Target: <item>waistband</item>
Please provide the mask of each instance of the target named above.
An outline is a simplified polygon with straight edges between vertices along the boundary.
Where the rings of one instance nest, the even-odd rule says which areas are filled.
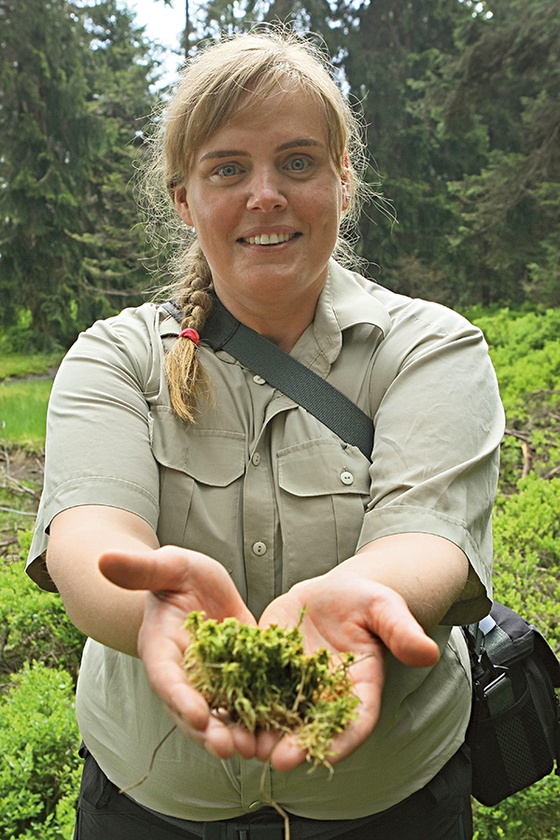
[[[287,832],[284,818],[273,807],[264,807],[253,813],[224,820],[197,822],[168,816],[141,805],[126,794],[120,795],[116,787],[110,782],[83,743],[79,753],[87,760],[95,777],[99,780],[99,794],[96,806],[105,806],[109,799],[113,799],[141,819],[142,812],[162,825],[173,826],[179,830],[178,836],[192,836],[208,840],[285,840],[289,836],[291,840],[334,840],[338,837],[368,837],[370,832],[384,832],[379,836],[392,836],[384,830],[394,828],[395,824],[408,823],[414,825],[423,804],[430,800],[435,805],[449,794],[450,790],[458,786],[468,796],[470,792],[470,759],[468,747],[464,744],[457,752],[426,786],[393,807],[379,813],[352,820],[315,820],[288,814],[289,832]]]

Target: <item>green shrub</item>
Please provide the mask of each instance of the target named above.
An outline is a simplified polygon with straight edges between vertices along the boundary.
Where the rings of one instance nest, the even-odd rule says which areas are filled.
[[[553,309],[541,312],[518,313],[505,309],[490,315],[477,315],[475,322],[483,331],[487,340],[500,385],[501,396],[508,415],[517,416],[518,411],[524,408],[527,396],[539,392],[557,392],[560,387],[560,344],[557,339],[560,334],[560,309]]]
[[[551,775],[493,807],[487,807],[474,803],[473,815],[474,831],[473,840],[560,840],[559,804],[560,800],[560,777]]]
[[[530,473],[547,480],[558,473],[560,461],[560,390],[536,392],[525,396],[524,402],[519,401],[516,409],[509,412],[508,425],[501,449],[501,492],[515,492],[520,478]]]
[[[472,310],[467,314],[483,331],[492,351],[502,348],[507,348],[510,359],[525,358],[550,343],[556,342],[560,333],[560,309],[552,309],[528,312],[517,312],[506,308],[489,314],[483,310]]]
[[[62,669],[47,668],[42,663],[26,663],[19,673],[12,675],[9,689],[0,699],[0,836],[6,840],[70,840],[82,764],[77,755],[79,736],[75,720],[72,676]]]
[[[560,478],[545,481],[531,474],[519,483],[519,491],[516,495],[498,498],[494,518],[494,597],[530,619],[546,635],[550,645],[560,650],[560,618],[558,612],[560,597],[560,521],[558,515],[560,508]]]
[[[508,431],[502,445],[501,474],[501,492],[516,492],[517,481],[529,471],[543,478],[549,478],[556,474],[560,460],[560,344],[557,339],[560,334],[560,309],[526,312],[514,312],[504,309],[493,313],[477,311],[470,314],[474,321],[485,333],[500,386],[500,391],[506,414]]]
[[[36,660],[47,665],[64,667],[76,677],[85,637],[73,625],[67,615],[59,595],[41,591],[25,573],[23,560],[0,565],[0,638],[3,642],[0,652],[0,674],[18,671],[25,661]]]
[[[38,355],[50,354],[61,357],[63,353],[63,349],[57,340],[39,334],[33,328],[31,310],[21,308],[17,313],[15,322],[10,326],[5,326],[0,329],[0,354],[17,354],[28,355],[36,351]]]
[[[499,381],[501,395],[508,418],[520,416],[523,420],[530,414],[526,407],[527,398],[534,394],[548,395],[550,400],[558,401],[559,394],[558,390],[560,379],[560,344],[558,340],[549,342],[541,349],[532,351],[525,357],[517,358],[513,355],[509,346],[490,352]]]
[[[560,479],[544,480],[533,474],[519,481],[515,495],[498,497],[494,518],[494,597],[530,619],[544,634],[553,648],[560,649],[560,620],[558,614],[558,604],[560,600],[560,525],[558,514],[560,507]],[[494,807],[487,807],[474,803],[474,840],[560,840],[559,818],[560,778],[552,775]]]

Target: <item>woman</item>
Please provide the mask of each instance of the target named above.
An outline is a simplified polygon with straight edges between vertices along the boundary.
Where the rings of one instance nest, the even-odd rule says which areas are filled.
[[[270,33],[237,37],[209,48],[188,65],[163,118],[157,165],[183,229],[194,241],[181,263],[180,325],[165,308],[149,303],[95,325],[78,339],[57,375],[49,412],[45,487],[28,571],[41,586],[58,589],[71,619],[88,635],[77,694],[77,714],[87,754],[75,837],[79,840],[123,838],[283,837],[283,823],[271,804],[287,812],[294,837],[457,840],[471,836],[469,764],[463,744],[470,708],[469,663],[458,626],[481,618],[489,608],[491,547],[490,524],[503,422],[496,384],[481,332],[442,306],[395,295],[335,262],[340,227],[358,198],[357,122],[317,54],[296,39]],[[305,606],[302,630],[307,647],[357,653],[352,675],[360,716],[332,745],[334,773],[328,785],[321,769],[308,775],[304,752],[293,737],[275,738],[226,725],[188,683],[180,662],[189,639],[182,625],[191,609],[261,625],[296,625]],[[340,389],[375,420],[375,440],[370,460],[226,352],[208,347],[203,334],[214,296],[230,313]],[[154,750],[163,741],[144,783],[118,795],[146,775]]]

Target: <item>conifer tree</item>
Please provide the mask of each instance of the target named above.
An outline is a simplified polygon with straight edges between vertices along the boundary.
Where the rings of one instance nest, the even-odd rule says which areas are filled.
[[[133,173],[132,161],[149,107],[149,80],[151,68],[142,34],[134,29],[129,13],[121,11],[113,0],[88,9],[64,0],[29,0],[25,3],[4,4],[0,7],[2,34],[0,41],[0,212],[3,222],[0,238],[0,322],[10,328],[31,346],[68,345],[79,331],[94,318],[108,313],[112,300],[100,289],[135,287],[145,275],[138,260],[143,244],[134,227],[138,219],[128,184]]]

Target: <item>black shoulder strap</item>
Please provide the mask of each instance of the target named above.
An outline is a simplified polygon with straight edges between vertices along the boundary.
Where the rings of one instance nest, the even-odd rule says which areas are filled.
[[[372,451],[374,431],[372,419],[340,391],[263,336],[241,323],[214,297],[213,307],[200,338],[214,350],[224,349],[245,366],[264,378],[270,385],[292,399],[311,413],[343,440],[357,447],[370,460]],[[183,312],[170,300],[162,307],[181,323]]]

